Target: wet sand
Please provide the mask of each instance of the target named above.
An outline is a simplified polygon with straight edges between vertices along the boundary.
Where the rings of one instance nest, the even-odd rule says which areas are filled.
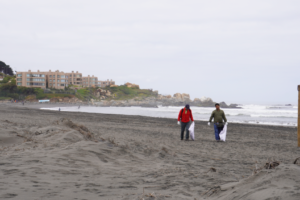
[[[300,199],[300,165],[293,163],[296,158],[300,156],[300,150],[297,146],[297,129],[293,127],[270,126],[239,124],[229,124],[227,142],[218,142],[214,140],[213,126],[207,126],[206,122],[196,121],[195,141],[180,141],[180,129],[175,119],[153,118],[149,117],[50,111],[37,109],[36,105],[23,106],[12,104],[0,104],[0,199],[40,200],[49,199],[76,199],[80,200],[101,199],[212,199]],[[272,169],[263,169],[264,164],[271,161],[279,161],[280,165]]]

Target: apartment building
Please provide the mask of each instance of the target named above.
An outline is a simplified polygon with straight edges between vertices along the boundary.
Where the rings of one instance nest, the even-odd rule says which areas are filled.
[[[93,76],[82,77],[82,73],[72,71],[71,73],[65,73],[61,71],[56,70],[56,71],[40,72],[39,70],[36,72],[31,72],[31,70],[27,71],[29,72],[17,72],[16,75],[16,82],[17,86],[34,87],[44,88],[42,89],[48,88],[63,89],[69,85],[74,85],[86,87],[100,87],[104,88],[111,85],[115,85],[115,81],[107,79],[107,81],[99,81],[97,77]]]
[[[39,70],[36,72],[31,72],[31,70],[28,70],[28,72],[17,72],[16,77],[16,82],[17,86],[33,87],[46,88],[46,73],[44,72],[40,72]]]
[[[66,73],[66,76],[67,74],[69,80],[69,84],[74,85],[82,86],[82,73],[79,73],[77,70],[75,74],[73,70],[71,73]]]
[[[82,83],[83,87],[90,87],[97,86],[98,84],[98,78],[93,76],[88,75],[87,77],[83,77],[82,79],[83,81]]]
[[[49,72],[45,72],[46,76],[46,80],[48,84],[48,88],[63,89],[68,86],[69,78],[68,80],[68,75],[65,74],[67,73],[57,71],[53,72],[50,69]]]
[[[54,72],[51,71],[47,72],[40,72],[39,70],[36,72],[31,72],[31,70],[27,71],[29,72],[17,72],[16,77],[16,82],[17,86],[33,87],[46,88],[46,87],[58,89],[64,89],[67,85],[68,87],[68,76],[63,72],[59,72],[58,70]]]
[[[100,87],[104,88],[111,85],[115,85],[115,80],[114,82],[111,78],[111,80],[107,79],[107,81],[98,81],[98,82],[97,86]]]

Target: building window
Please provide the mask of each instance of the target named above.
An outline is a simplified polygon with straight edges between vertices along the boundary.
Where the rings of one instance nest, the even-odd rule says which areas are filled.
[[[23,84],[20,82],[18,82],[17,85],[20,86]]]
[[[65,78],[65,75],[61,75],[60,78]]]
[[[50,78],[52,78],[52,75],[49,75]]]
[[[45,75],[43,74],[27,74],[27,77],[45,77]]]
[[[57,78],[60,78],[60,75],[57,75]]]
[[[27,81],[32,81],[30,82],[34,81],[43,82],[45,81],[45,79],[31,78],[27,78]]]
[[[22,78],[17,78],[17,81],[22,81]]]
[[[22,77],[22,74],[17,74],[17,77]]]
[[[37,83],[27,82],[27,85],[30,86],[44,86],[46,84],[42,83]]]
[[[55,75],[53,75],[53,78],[55,78]]]
[[[65,86],[65,84],[60,84],[60,86]]]

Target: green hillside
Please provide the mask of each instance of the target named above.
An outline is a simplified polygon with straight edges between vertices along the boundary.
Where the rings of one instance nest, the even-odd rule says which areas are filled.
[[[83,101],[88,101],[92,99],[97,100],[103,99],[108,100],[127,100],[135,98],[135,99],[140,100],[144,99],[144,98],[157,95],[158,94],[150,90],[145,89],[133,88],[128,87],[125,85],[114,87],[99,88],[95,87],[96,88],[88,87],[90,88],[71,89],[68,87],[63,90],[49,89],[45,90],[40,88],[29,88],[20,86],[16,86],[15,77],[11,76],[6,76],[3,81],[0,81],[0,100],[7,100],[11,99],[18,100],[28,100],[41,99],[62,98],[66,97],[70,98],[75,97]],[[97,94],[101,93],[101,96],[97,95]]]

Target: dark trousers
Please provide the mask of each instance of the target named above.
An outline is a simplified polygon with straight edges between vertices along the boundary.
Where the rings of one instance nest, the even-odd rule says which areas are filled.
[[[218,127],[217,124],[214,124],[215,135],[215,139],[217,140],[221,140],[220,139],[219,135],[222,130],[223,130],[223,125],[222,127]]]
[[[185,138],[184,137],[184,131],[186,128],[186,139],[189,139],[189,130],[188,130],[190,126],[190,122],[184,123],[185,122],[181,122],[181,139]]]

